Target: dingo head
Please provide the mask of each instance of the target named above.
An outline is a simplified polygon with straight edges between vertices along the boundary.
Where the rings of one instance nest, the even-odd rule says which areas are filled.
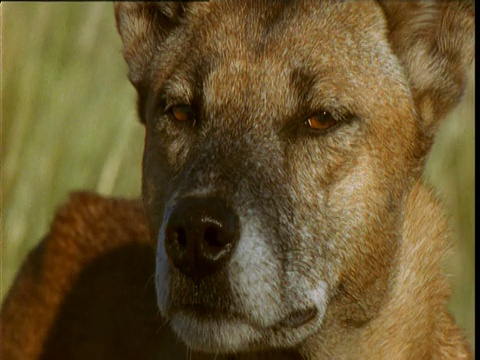
[[[420,175],[439,123],[460,100],[465,87],[466,71],[473,58],[474,5],[461,2],[319,2],[212,1],[183,3],[118,3],[115,8],[118,28],[123,40],[130,80],[139,92],[138,110],[146,131],[143,165],[143,196],[152,237],[158,241],[156,279],[159,308],[177,334],[192,349],[225,352],[271,347],[292,347],[321,330],[326,316],[349,326],[360,326],[374,317],[388,291],[400,239],[403,203],[405,194]]]

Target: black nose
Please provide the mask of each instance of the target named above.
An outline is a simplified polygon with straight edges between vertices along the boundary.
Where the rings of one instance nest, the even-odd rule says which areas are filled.
[[[167,220],[165,238],[165,246],[167,254],[174,266],[188,276],[194,278],[201,278],[214,273],[228,260],[238,238],[238,217],[227,205],[222,199],[211,197],[200,198],[190,197],[181,200],[173,207]]]

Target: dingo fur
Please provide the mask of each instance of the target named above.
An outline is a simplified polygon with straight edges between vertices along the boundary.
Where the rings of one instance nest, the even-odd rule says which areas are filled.
[[[447,309],[449,289],[439,261],[448,247],[444,209],[420,177],[441,120],[461,101],[474,52],[474,2],[458,1],[239,1],[179,3],[115,3],[115,14],[131,81],[138,93],[138,114],[146,129],[143,175],[142,202],[99,198],[95,195],[78,194],[58,213],[50,233],[27,259],[2,308],[4,359],[353,359],[469,359],[467,343]]]

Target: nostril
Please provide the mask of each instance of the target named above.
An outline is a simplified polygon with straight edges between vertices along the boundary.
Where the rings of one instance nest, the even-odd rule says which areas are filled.
[[[184,228],[179,227],[177,228],[172,228],[168,230],[168,237],[171,243],[176,244],[177,244],[180,249],[185,249],[187,246],[187,238],[186,233]]]
[[[183,248],[186,248],[187,244],[187,238],[186,233],[184,228],[177,228],[176,231],[177,237],[177,241],[179,245]]]
[[[208,226],[210,227],[207,227],[204,233],[204,239],[207,244],[211,247],[215,249],[222,249],[225,245],[220,236],[219,232],[217,228],[213,226]]]

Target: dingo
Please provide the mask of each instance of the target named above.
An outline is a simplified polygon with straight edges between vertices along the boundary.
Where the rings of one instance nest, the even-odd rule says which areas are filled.
[[[213,1],[181,3],[116,3],[115,14],[132,83],[138,91],[138,111],[146,130],[143,166],[143,201],[145,220],[139,204],[78,194],[59,214],[48,237],[27,261],[3,307],[4,349],[9,359],[52,358],[171,359],[198,358],[387,359],[468,358],[467,344],[446,308],[449,291],[439,261],[447,246],[441,206],[420,178],[439,124],[463,96],[468,68],[474,57],[474,2],[310,1]]]

